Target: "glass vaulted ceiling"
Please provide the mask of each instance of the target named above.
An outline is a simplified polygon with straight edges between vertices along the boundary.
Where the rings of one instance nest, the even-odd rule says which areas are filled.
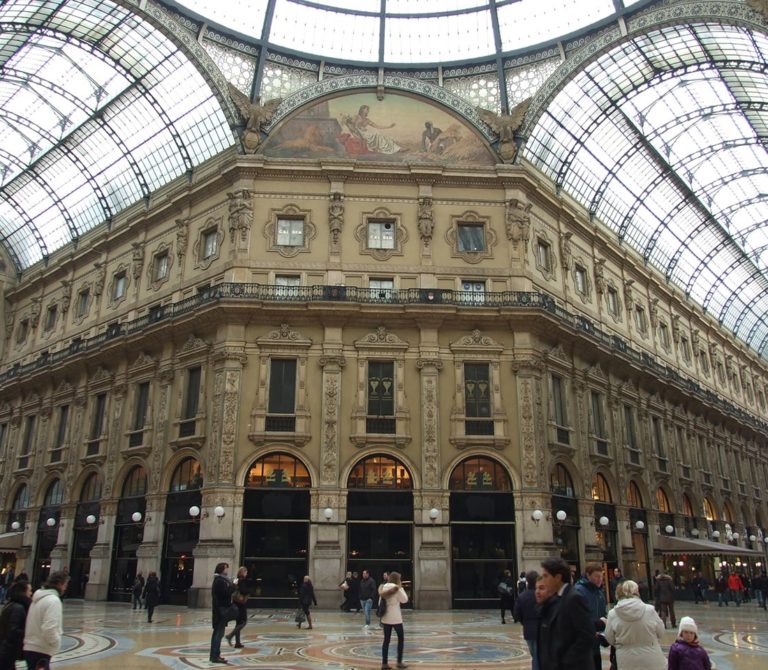
[[[610,51],[584,68],[550,103],[530,134],[523,155],[618,234],[619,239],[640,252],[643,258],[761,355],[768,353],[768,75],[768,40],[764,34],[715,24],[670,27],[650,32]]]
[[[234,143],[232,132],[210,87],[184,54],[164,35],[133,12],[113,2],[97,0],[7,0],[0,4],[0,240],[11,254],[18,270],[23,270],[99,224],[110,221],[115,214]]]

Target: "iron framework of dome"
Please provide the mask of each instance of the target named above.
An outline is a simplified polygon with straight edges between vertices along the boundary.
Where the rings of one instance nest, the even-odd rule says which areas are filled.
[[[531,95],[534,99],[519,137],[521,159],[537,167],[651,265],[762,356],[768,351],[768,248],[764,212],[768,189],[766,141],[768,99],[765,18],[742,2],[530,0],[324,0],[272,0],[228,3],[83,0],[39,2],[16,0],[0,6],[0,157],[0,237],[21,272],[101,224],[170,181],[193,171],[201,162],[238,142],[235,117],[226,94],[227,81],[255,101],[288,96],[327,78],[370,73],[382,81],[394,75],[434,84],[475,105],[503,114]]]

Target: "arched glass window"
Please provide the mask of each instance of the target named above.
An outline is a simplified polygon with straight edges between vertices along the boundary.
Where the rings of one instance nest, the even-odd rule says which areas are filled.
[[[27,485],[23,485],[17,492],[13,502],[12,511],[20,511],[29,508],[29,491]]]
[[[201,467],[199,462],[196,458],[189,457],[180,462],[174,471],[171,479],[170,488],[171,493],[200,489],[203,485],[203,477]]]
[[[663,489],[659,487],[656,492],[656,498],[658,510],[663,513],[671,513],[671,507],[667,496]]]
[[[60,479],[55,479],[49,486],[46,492],[44,500],[44,506],[54,506],[62,504],[63,500],[63,489]]]
[[[271,453],[257,460],[251,467],[246,476],[245,486],[250,488],[263,487],[284,487],[307,488],[311,487],[311,478],[305,465],[292,455],[284,453]]]
[[[628,485],[627,493],[627,497],[628,505],[633,508],[644,508],[643,503],[642,496],[639,489],[637,485],[634,481],[630,481]]]
[[[695,517],[692,504],[688,495],[683,493],[683,512],[684,516],[689,517]]]
[[[378,489],[412,489],[412,483],[409,471],[401,462],[391,457],[383,455],[374,455],[363,459],[356,464],[349,475],[348,484],[349,489],[373,488]]]
[[[609,503],[613,503],[610,488],[604,476],[600,473],[596,473],[593,479],[592,486],[592,496],[593,500]]]
[[[102,491],[102,479],[97,473],[93,473],[87,479],[82,488],[80,498],[80,502],[91,502],[100,500]]]
[[[735,517],[731,503],[726,501],[723,506],[724,520],[732,525],[735,521]]]
[[[122,497],[124,498],[145,496],[147,488],[147,477],[146,470],[141,466],[135,466],[129,473],[125,480],[122,491]]]
[[[507,472],[500,463],[486,457],[471,457],[458,464],[451,474],[449,488],[455,491],[468,491],[487,490],[508,492],[512,490],[511,480]]]
[[[708,498],[704,498],[703,505],[703,509],[705,518],[709,521],[713,521],[717,519],[713,506],[711,502]]]
[[[550,476],[550,489],[553,494],[571,498],[575,497],[575,488],[570,474],[564,465],[559,463],[554,466]]]

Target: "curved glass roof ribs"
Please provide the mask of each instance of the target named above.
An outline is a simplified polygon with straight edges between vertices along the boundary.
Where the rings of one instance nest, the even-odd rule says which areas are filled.
[[[658,29],[613,49],[585,67],[560,91],[536,123],[527,140],[522,156],[549,175],[561,189],[579,201],[654,267],[762,356],[768,354],[768,154],[768,37],[748,30],[713,23]]]
[[[11,1],[0,4],[0,237],[20,272],[90,230],[173,179],[191,171],[198,164],[234,144],[234,137],[212,89],[185,55],[165,35],[131,11],[112,2],[99,0],[71,0],[67,2]]]

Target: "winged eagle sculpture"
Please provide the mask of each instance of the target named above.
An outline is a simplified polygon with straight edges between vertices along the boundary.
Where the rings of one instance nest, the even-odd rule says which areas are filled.
[[[239,113],[245,123],[245,127],[242,133],[242,140],[246,153],[256,153],[262,143],[261,127],[270,122],[283,99],[275,98],[268,101],[263,104],[252,103],[248,97],[229,83],[229,94]]]
[[[533,99],[529,97],[515,106],[508,115],[495,113],[481,107],[475,108],[480,117],[499,137],[499,144],[498,153],[504,162],[511,163],[517,154],[517,147],[515,143],[515,134],[522,124],[526,113]]]

